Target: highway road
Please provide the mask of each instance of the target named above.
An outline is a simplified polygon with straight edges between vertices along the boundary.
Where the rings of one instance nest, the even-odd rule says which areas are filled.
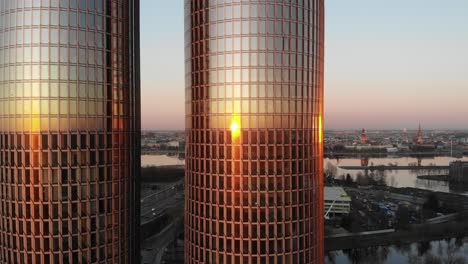
[[[140,211],[141,223],[143,224],[159,217],[164,213],[166,209],[176,206],[182,202],[184,197],[183,194],[184,191],[183,186],[183,182],[182,180],[175,183],[168,185],[163,189],[151,194],[147,195],[141,199],[141,213]]]
[[[177,236],[183,232],[183,218],[177,219],[158,234],[149,238],[143,242],[142,247],[142,264],[151,264],[155,263],[157,264],[161,263],[162,256],[166,247],[177,238]]]

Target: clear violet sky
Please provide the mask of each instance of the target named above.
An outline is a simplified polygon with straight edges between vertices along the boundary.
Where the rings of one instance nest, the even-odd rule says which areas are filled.
[[[468,129],[468,0],[326,0],[325,129],[355,129],[359,128],[376,129],[416,129],[420,122],[424,128],[445,129]],[[141,0],[142,108],[142,129],[184,129],[184,67],[183,0]]]

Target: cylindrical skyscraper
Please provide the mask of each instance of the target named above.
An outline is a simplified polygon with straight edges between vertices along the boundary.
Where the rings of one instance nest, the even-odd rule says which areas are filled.
[[[324,0],[255,1],[227,0],[223,1],[185,0],[186,72],[186,127],[187,137],[186,174],[185,263],[323,263],[324,248],[323,241],[323,127]]]
[[[0,0],[0,263],[137,263],[139,254],[138,245],[139,194],[137,182],[139,171],[139,122],[138,15],[138,0],[76,1],[42,0]]]

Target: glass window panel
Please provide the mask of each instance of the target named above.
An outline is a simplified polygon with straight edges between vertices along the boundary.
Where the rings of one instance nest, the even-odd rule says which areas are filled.
[[[98,30],[102,30],[103,28],[103,17],[101,16],[96,15],[95,26]]]
[[[50,100],[50,114],[57,115],[59,112],[58,101],[56,100]]]
[[[54,10],[53,10],[51,11],[50,12],[50,24],[55,26],[59,25],[59,12]]]
[[[41,47],[41,62],[48,62],[49,60],[49,47]]]
[[[58,89],[59,91],[58,87],[58,84],[56,83],[50,83],[50,96],[53,97],[57,97],[59,96],[58,92],[59,94]]]
[[[49,87],[48,83],[42,83],[41,86],[41,97],[48,97],[49,95]],[[45,66],[49,66],[47,65],[42,65]]]
[[[78,18],[77,17],[77,13],[75,12],[69,12],[70,20],[69,22],[71,27],[75,27],[77,26],[77,22]]]
[[[59,7],[59,0],[50,0],[51,4],[49,5],[52,7]],[[44,0],[43,1],[44,3]]]
[[[47,28],[42,28],[41,31],[41,43],[49,43],[49,29]]]
[[[41,11],[39,10],[34,10],[32,13],[32,24],[35,26],[39,26],[41,23]]]
[[[95,26],[95,18],[94,14],[88,14],[87,16],[88,28],[94,28]]]
[[[40,33],[40,29],[38,29],[36,28],[32,30],[32,43],[35,44],[40,43],[41,36]]]
[[[87,44],[86,39],[86,31],[81,31],[80,29],[79,34],[79,44],[85,46]]]
[[[69,30],[69,43],[72,45],[77,45],[77,32],[74,30]]]
[[[77,1],[72,1],[66,0],[64,1],[69,1],[70,2],[69,5],[70,3],[70,8],[75,9],[77,9],[78,5],[77,7]]]
[[[50,29],[50,35],[51,43],[56,44],[58,44],[59,34],[59,33],[58,29]]]
[[[61,29],[60,32],[60,44],[68,44],[69,42],[68,38],[69,39],[68,35],[69,31],[65,29]]]
[[[68,67],[66,66],[60,66],[60,79],[62,80],[66,80],[70,79],[68,77]]]
[[[31,84],[32,97],[40,97],[40,83],[36,82],[35,82]]]
[[[66,100],[61,100],[60,103],[60,113],[61,115],[65,115],[69,113],[68,106],[68,101]]]
[[[69,6],[70,1],[68,0],[61,0],[60,6],[63,8],[68,8]]]
[[[60,49],[60,62],[68,62],[68,48],[62,47]]]
[[[59,58],[58,49],[58,47],[51,47],[49,51],[50,53],[50,61],[53,62],[58,62]]]
[[[50,78],[53,80],[57,80],[59,76],[58,69],[59,69],[57,65],[51,65],[50,68]]]
[[[86,4],[87,0],[78,0],[78,5],[80,10],[84,10],[83,11],[87,9]]]
[[[31,11],[27,10],[29,11],[25,11],[23,12],[24,16],[24,26],[30,26],[32,22],[32,20],[31,22],[32,16]]]
[[[60,14],[60,25],[63,26],[68,26],[69,24],[68,13],[69,15],[68,11],[61,11]]]
[[[68,86],[66,83],[61,83],[59,87],[60,91],[60,97],[64,98],[68,97],[69,93]]]
[[[24,36],[23,40],[23,44],[30,44],[31,42],[31,29],[27,28],[28,29],[23,29],[23,36]]]
[[[71,48],[69,49],[70,55],[70,62],[72,63],[76,63],[77,61],[77,52],[76,48]]]
[[[86,49],[80,48],[79,51],[79,63],[85,64],[87,60],[86,53]]]
[[[43,114],[48,115],[49,113],[49,101],[47,100],[41,100],[41,114]]]
[[[40,72],[41,76],[40,75],[41,79],[49,79],[49,66],[47,65],[41,65],[41,74]]]
[[[76,67],[74,66],[70,66],[69,69],[69,79],[72,80],[77,80],[77,76]]]
[[[80,11],[79,16],[79,27],[84,28],[86,28],[87,24],[86,18],[86,14],[85,13],[81,13]]]

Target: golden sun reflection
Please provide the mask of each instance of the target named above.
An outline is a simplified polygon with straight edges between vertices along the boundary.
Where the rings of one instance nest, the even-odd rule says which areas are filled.
[[[233,117],[232,121],[231,122],[230,128],[232,136],[232,138],[238,138],[240,135],[240,129],[241,129],[240,125],[240,121],[239,117]]]
[[[321,115],[319,118],[319,143],[322,143],[323,141],[323,118]]]

